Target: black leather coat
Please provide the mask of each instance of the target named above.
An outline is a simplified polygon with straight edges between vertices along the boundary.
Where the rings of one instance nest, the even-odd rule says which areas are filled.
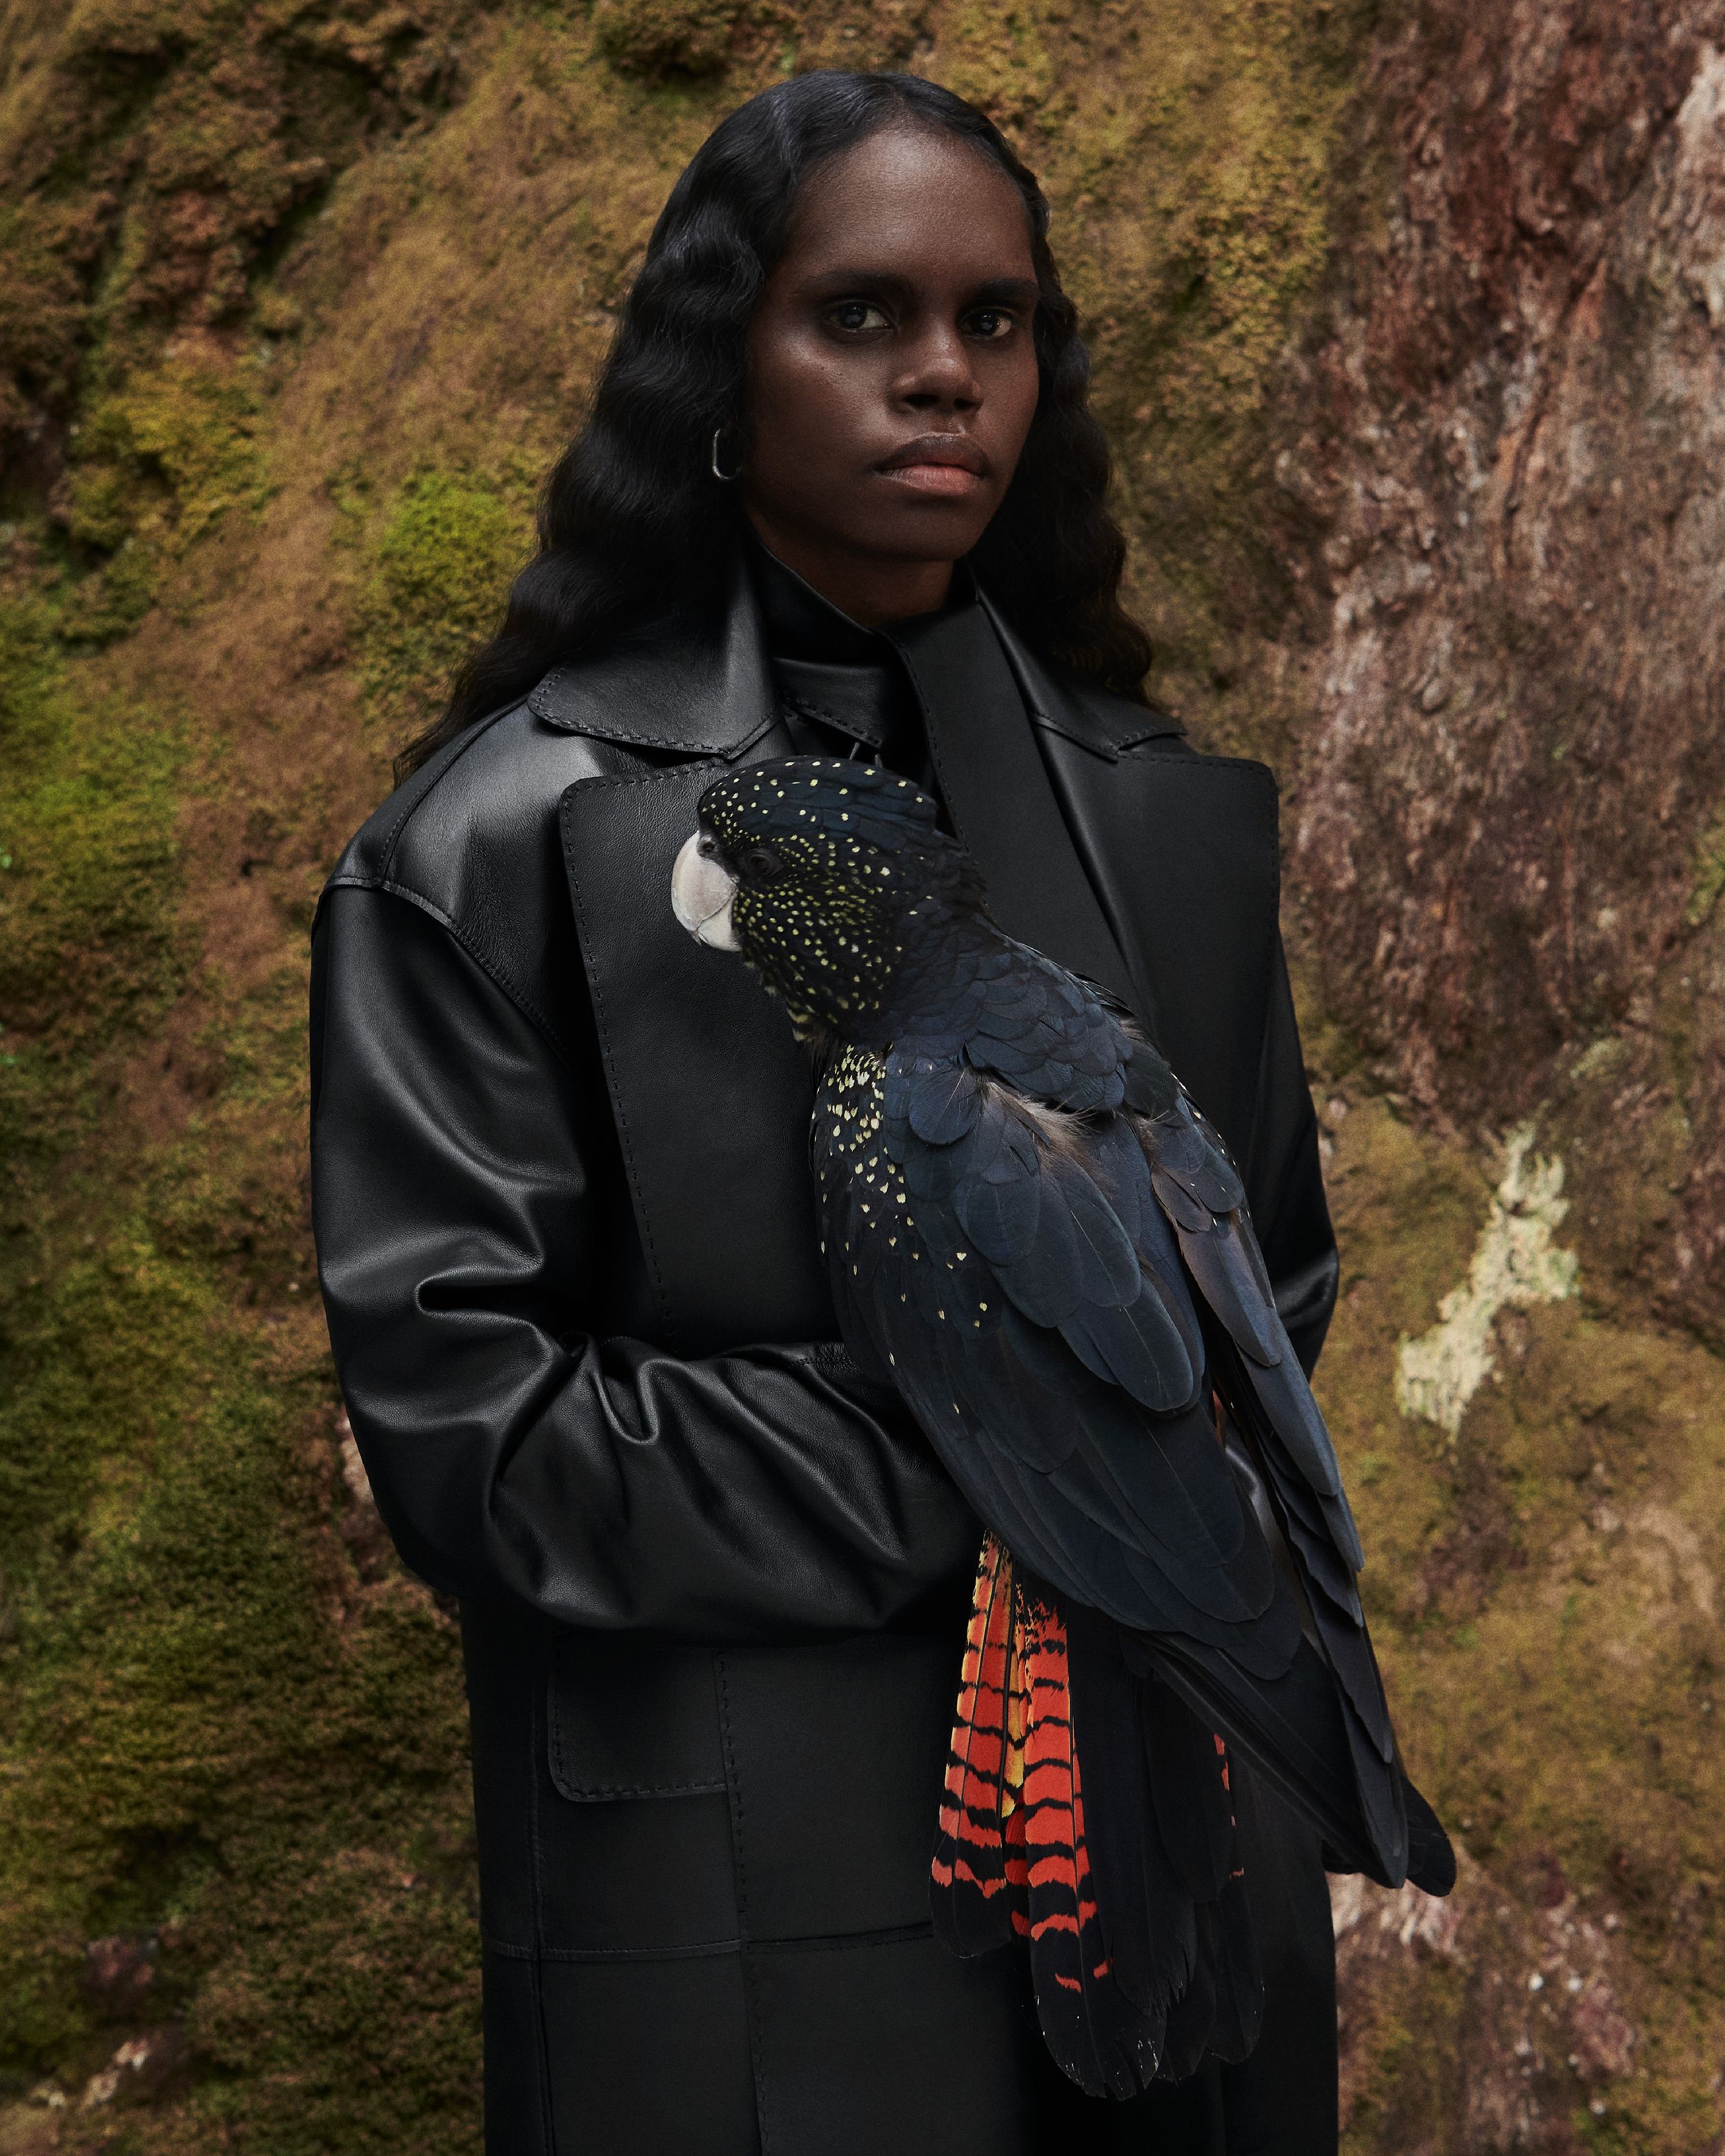
[[[721,624],[623,646],[568,667],[444,751],[379,808],[343,855],[321,901],[313,944],[314,1194],[321,1273],[341,1383],[380,1507],[409,1565],[464,1603],[485,1937],[488,2141],[491,2156],[741,2156],[1022,2150],[1039,2051],[1012,1954],[961,1965],[929,1933],[925,1882],[978,1528],[894,1399],[870,1388],[840,1351],[816,1249],[804,1147],[812,1075],[783,1019],[746,970],[696,947],[672,919],[667,880],[702,789],[728,762],[788,753],[747,583]],[[1276,793],[1263,767],[1194,754],[1161,716],[1050,673],[1002,631],[1075,844],[1136,980],[1141,1014],[1240,1159],[1271,1273],[1301,1354],[1315,1357],[1333,1295],[1336,1262],[1277,928]]]

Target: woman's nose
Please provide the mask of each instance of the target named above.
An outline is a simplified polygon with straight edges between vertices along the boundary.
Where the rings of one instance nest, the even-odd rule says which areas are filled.
[[[913,410],[969,410],[982,403],[982,393],[966,341],[955,325],[939,324],[931,326],[920,336],[895,387],[899,401]]]

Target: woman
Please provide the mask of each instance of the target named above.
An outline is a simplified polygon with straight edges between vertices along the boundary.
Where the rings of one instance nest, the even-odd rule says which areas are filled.
[[[684,937],[667,903],[670,863],[718,771],[799,750],[874,757],[931,785],[983,871],[1001,924],[1127,998],[1231,1142],[1289,1327],[1309,1363],[1327,1325],[1336,1269],[1277,927],[1274,789],[1261,767],[1195,756],[1141,694],[1148,647],[1117,604],[1123,545],[1104,507],[1107,454],[1085,405],[1087,362],[1046,245],[1044,198],[987,119],[946,92],[909,77],[814,74],[767,91],[722,124],[677,183],[654,235],[585,429],[552,477],[538,554],[399,788],[348,848],[323,898],[314,943],[315,1201],[323,1285],[342,1388],[381,1507],[409,1565],[463,1602],[485,1933],[487,2145],[495,2156],[787,2156],[1106,2148],[1332,2150],[1336,2135],[1332,1969],[1322,1871],[1312,1836],[1260,1789],[1239,1792],[1271,1998],[1253,2059],[1116,2107],[1086,2101],[1049,2069],[1014,1953],[960,1963],[930,1935],[927,1868],[978,1529],[894,1397],[869,1385],[839,1347],[814,1235],[806,1163],[808,1063],[758,986]]]

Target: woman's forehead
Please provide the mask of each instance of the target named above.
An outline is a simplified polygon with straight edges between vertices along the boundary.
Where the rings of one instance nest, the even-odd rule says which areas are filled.
[[[954,135],[915,124],[885,127],[824,162],[809,178],[799,194],[782,267],[800,276],[839,271],[926,275],[936,265],[981,280],[1034,277],[1028,212],[1011,178],[986,152]]]

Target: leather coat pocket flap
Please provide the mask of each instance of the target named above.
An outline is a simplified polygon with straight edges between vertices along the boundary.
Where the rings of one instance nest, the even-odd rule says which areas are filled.
[[[712,1657],[707,1650],[631,1634],[577,1633],[558,1640],[552,1651],[548,1704],[548,1762],[552,1781],[560,1795],[575,1802],[723,1793],[726,1787]]]

